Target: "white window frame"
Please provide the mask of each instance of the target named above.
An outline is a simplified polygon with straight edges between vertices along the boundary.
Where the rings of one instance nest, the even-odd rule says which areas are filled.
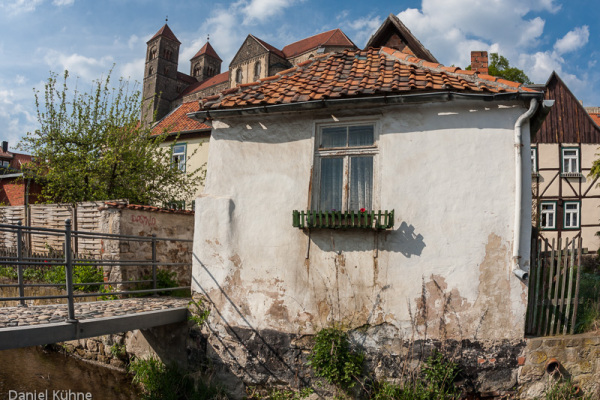
[[[563,229],[580,229],[581,213],[581,205],[579,201],[564,201],[563,206]],[[567,210],[567,206],[577,206],[571,210]],[[573,219],[573,215],[575,218],[575,224],[571,226],[571,222]],[[569,221],[569,225],[567,225],[567,221]]]
[[[172,146],[172,150],[171,161],[174,168],[178,168],[180,171],[185,172],[186,170],[186,165],[187,159],[186,155],[187,151],[187,147],[186,143],[178,143]]]
[[[10,161],[4,160],[0,160],[0,167],[9,168],[10,166]]]
[[[575,147],[562,147],[561,150],[561,172],[564,174],[580,174],[580,166],[579,157],[580,155],[579,148]],[[573,151],[576,153],[573,155],[568,155],[564,154],[568,151]]]
[[[540,228],[544,230],[549,230],[556,229],[557,201],[544,201],[540,203]],[[548,223],[549,219],[548,217],[550,214],[552,217],[552,224]],[[553,206],[545,210],[544,211],[544,206]]]
[[[322,211],[334,211],[332,210],[319,210],[320,199],[321,175],[321,160],[325,158],[343,158],[342,209],[337,211],[360,211],[358,210],[349,210],[350,186],[350,158],[363,156],[368,157],[372,157],[373,161],[371,201],[371,210],[378,210],[378,153],[379,125],[376,121],[360,119],[362,120],[350,120],[338,123],[325,123],[316,125],[314,168],[313,192],[310,209]],[[354,126],[373,126],[373,144],[367,146],[324,148],[319,148],[322,132],[324,128],[337,127],[351,127]]]
[[[531,153],[531,173],[534,175],[538,173],[538,164],[537,166],[538,156],[537,147],[531,147],[530,151]]]

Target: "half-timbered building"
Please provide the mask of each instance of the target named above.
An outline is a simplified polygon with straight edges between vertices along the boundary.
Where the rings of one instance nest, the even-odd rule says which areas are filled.
[[[592,164],[598,157],[598,148],[600,144],[600,128],[557,74],[553,72],[545,86],[545,98],[555,100],[555,104],[539,130],[532,140],[531,148],[534,222],[542,236],[549,239],[571,240],[580,235],[583,239],[583,247],[590,252],[597,251],[600,247],[600,240],[596,234],[600,229],[600,189],[598,185],[598,177],[589,176]]]

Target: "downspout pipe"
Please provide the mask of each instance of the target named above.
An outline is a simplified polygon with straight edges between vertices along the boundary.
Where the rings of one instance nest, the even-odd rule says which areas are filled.
[[[521,258],[520,253],[520,249],[522,222],[522,200],[523,196],[522,191],[523,176],[522,165],[522,126],[527,123],[538,108],[538,100],[535,98],[531,98],[529,109],[517,119],[514,129],[515,168],[515,180],[516,184],[515,193],[514,237],[513,244],[513,273],[522,280],[527,280],[529,273],[528,269],[523,269],[520,264]]]

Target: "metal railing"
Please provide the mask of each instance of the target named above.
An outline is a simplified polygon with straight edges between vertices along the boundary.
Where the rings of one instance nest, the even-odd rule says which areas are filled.
[[[64,230],[27,226],[23,226],[20,222],[15,225],[0,224],[0,231],[14,235],[16,242],[16,248],[6,248],[0,242],[0,267],[16,267],[17,283],[0,283],[0,288],[18,288],[18,297],[0,297],[0,301],[18,301],[20,306],[27,307],[25,300],[60,299],[67,299],[68,311],[67,322],[76,322],[74,304],[75,298],[88,297],[152,294],[156,295],[160,292],[170,292],[178,290],[189,290],[191,286],[158,287],[157,274],[159,267],[165,268],[187,266],[191,266],[191,245],[189,249],[189,262],[175,262],[159,261],[160,258],[166,259],[166,254],[159,258],[158,245],[169,242],[192,243],[191,239],[160,238],[155,235],[145,236],[122,235],[80,231],[72,231],[71,220],[67,218]],[[116,253],[110,258],[99,258],[75,254],[72,250],[74,241],[81,239],[94,239],[102,241],[104,247],[109,247],[111,240]],[[25,234],[63,237],[63,248],[59,251],[50,248],[47,254],[33,254],[23,246]],[[49,270],[56,266],[65,268],[65,283],[25,283],[24,272],[27,268]],[[116,280],[108,281],[104,267],[118,267],[122,278],[125,269],[133,267],[151,271],[151,279]],[[73,283],[74,268],[79,265],[89,265],[98,269],[102,267],[104,279],[102,282],[91,282]],[[121,259],[121,245],[123,241],[150,245],[148,259]],[[65,295],[25,296],[25,289],[35,287],[57,287],[66,289]],[[76,293],[75,287],[105,287],[103,291],[88,293]],[[139,285],[151,285],[151,289],[139,288]],[[134,290],[123,289],[132,285],[138,285]],[[117,285],[118,290],[113,290],[113,285]]]

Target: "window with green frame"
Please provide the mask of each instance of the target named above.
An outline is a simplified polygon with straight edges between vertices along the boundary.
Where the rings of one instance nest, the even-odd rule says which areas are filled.
[[[562,147],[561,150],[561,172],[564,174],[576,174],[580,173],[580,161],[579,148],[575,147]]]
[[[540,203],[540,228],[545,230],[556,229],[557,201],[546,201]]]
[[[564,229],[580,229],[580,201],[565,201],[563,205],[563,225]]]

